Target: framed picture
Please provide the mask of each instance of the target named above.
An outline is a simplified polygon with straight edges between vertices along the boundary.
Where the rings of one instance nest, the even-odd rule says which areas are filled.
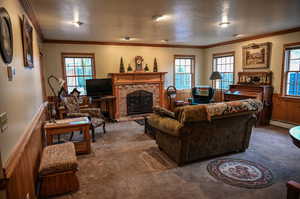
[[[13,56],[13,37],[12,26],[10,18],[8,13],[5,8],[1,7],[0,10],[0,52],[3,59],[4,63],[8,64],[11,63]]]
[[[246,46],[243,47],[243,69],[252,69],[267,68],[269,67],[271,42],[267,42],[266,43],[254,44],[250,44]]]
[[[34,66],[33,63],[33,29],[32,27],[25,16],[26,15],[23,15],[22,28],[22,36],[23,48],[24,66],[32,68]]]

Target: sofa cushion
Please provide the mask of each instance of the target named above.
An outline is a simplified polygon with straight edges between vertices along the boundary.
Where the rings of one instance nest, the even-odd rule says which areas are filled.
[[[258,112],[262,110],[263,109],[263,105],[261,101],[256,99],[245,99],[247,100],[229,101],[231,102],[220,103],[208,104],[206,108],[207,108],[207,110],[208,120],[209,120],[214,116],[220,116],[230,114],[245,112]]]
[[[188,122],[192,122],[208,120],[209,121],[215,116],[220,116],[233,114],[237,113],[248,112],[258,112],[262,110],[263,106],[262,102],[260,100],[252,99],[248,99],[244,100],[232,101],[228,102],[214,103],[202,105],[188,106],[177,108],[175,111],[175,117],[179,122],[183,123]]]
[[[206,105],[202,104],[198,105],[191,105],[187,106],[179,107],[175,109],[175,119],[179,121],[181,123],[189,122],[193,122],[207,120],[208,116],[207,117]]]
[[[154,106],[153,108],[153,112],[163,117],[169,117],[174,119],[175,117],[175,116],[174,112],[172,112],[168,110],[165,108],[157,106]]]
[[[151,126],[162,131],[167,133],[171,135],[178,136],[179,136],[180,132],[181,127],[182,129],[182,124],[176,120],[168,117],[161,117],[160,115],[156,114],[152,114],[148,117],[147,121],[149,124]]]
[[[41,164],[40,163],[39,173],[40,175],[44,175],[61,172],[69,170],[77,169],[78,163],[77,165],[77,160],[75,151],[75,147],[73,143],[71,142],[66,142],[68,143],[61,144],[51,145],[44,148],[42,155]]]

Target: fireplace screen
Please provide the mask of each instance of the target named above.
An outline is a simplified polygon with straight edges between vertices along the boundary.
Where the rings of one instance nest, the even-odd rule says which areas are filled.
[[[149,92],[142,90],[138,90],[127,95],[127,114],[130,115],[147,113],[151,113],[152,112],[153,102],[153,94],[150,92]]]

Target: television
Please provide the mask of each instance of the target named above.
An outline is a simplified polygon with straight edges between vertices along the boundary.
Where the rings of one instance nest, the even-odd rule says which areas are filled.
[[[112,86],[112,79],[110,78],[106,78],[104,79],[92,79],[86,80],[86,86],[87,96],[94,97],[99,97],[113,95]]]

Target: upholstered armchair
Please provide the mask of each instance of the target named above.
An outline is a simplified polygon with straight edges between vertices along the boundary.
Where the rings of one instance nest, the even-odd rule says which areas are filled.
[[[62,104],[64,105],[65,109],[65,117],[71,118],[78,117],[87,117],[90,119],[91,123],[92,137],[92,141],[95,142],[95,129],[101,126],[102,126],[104,134],[105,133],[106,133],[105,125],[105,121],[104,117],[101,112],[100,108],[90,108],[86,106],[82,107],[80,105],[78,97],[77,97],[73,95],[69,95],[65,96],[60,96]]]

